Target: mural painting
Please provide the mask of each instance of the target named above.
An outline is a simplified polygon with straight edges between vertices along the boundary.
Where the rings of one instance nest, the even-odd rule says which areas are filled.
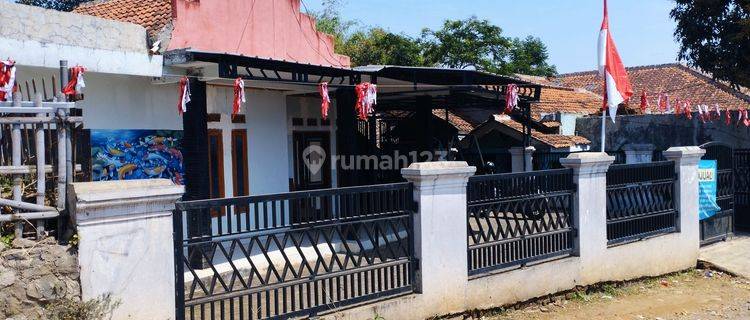
[[[180,185],[184,185],[184,174],[183,157],[180,144],[183,135],[182,131],[168,130],[91,130],[92,164],[92,181],[98,181],[161,178],[170,179]]]

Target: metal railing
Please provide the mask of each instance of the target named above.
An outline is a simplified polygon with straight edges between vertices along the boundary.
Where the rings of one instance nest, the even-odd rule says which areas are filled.
[[[413,186],[409,183],[394,184],[242,197],[227,199],[181,202],[177,203],[174,218],[177,297],[177,314],[179,319],[275,319],[312,316],[319,312],[366,301],[414,292],[416,267],[413,242]],[[191,215],[213,215],[211,228],[191,228]],[[195,234],[195,230],[204,230],[204,235]]]
[[[639,240],[653,236],[677,231],[678,213],[674,199],[676,176],[674,162],[670,161],[639,164],[623,165],[611,165],[607,173],[607,237],[609,245]]]
[[[560,162],[560,159],[568,157],[572,153],[584,152],[582,151],[571,152],[557,151],[552,152],[548,151],[538,151],[533,153],[532,162],[534,170],[545,170],[562,169],[563,167]],[[614,164],[626,164],[626,156],[624,151],[619,150],[617,151],[607,151],[607,154],[615,157]]]
[[[532,262],[570,255],[573,250],[575,231],[572,223],[573,195],[575,189],[572,170],[568,169],[554,170],[507,174],[476,176],[470,178],[467,189],[468,257],[469,275],[477,275],[495,270],[526,265]]]

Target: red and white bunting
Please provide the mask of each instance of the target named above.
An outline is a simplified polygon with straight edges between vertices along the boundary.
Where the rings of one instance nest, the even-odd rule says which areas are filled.
[[[9,59],[4,61],[0,59],[0,101],[12,101],[13,95],[16,89],[15,81],[16,75],[16,69],[15,62]]]
[[[690,120],[692,120],[693,116],[692,115],[692,106],[690,101],[688,100],[687,100],[683,102],[683,110],[687,119]]]
[[[682,114],[682,102],[679,97],[675,99],[674,106],[674,113],[676,117],[680,117]]]
[[[324,120],[328,119],[329,110],[331,101],[330,96],[329,98],[328,83],[324,82],[319,84],[319,93],[321,97],[321,115]]]
[[[517,108],[519,99],[519,87],[515,84],[510,84],[506,86],[505,101],[505,107],[504,111],[506,114],[510,114]]]
[[[738,111],[738,117],[737,121],[736,126],[740,126],[742,124],[747,123],[747,111],[744,107],[740,107]]]
[[[668,99],[669,99],[668,95],[662,93],[658,95],[657,101],[657,105],[660,113],[666,113],[668,110],[667,106],[668,104]]]
[[[374,106],[377,105],[377,86],[368,82],[364,82],[356,85],[355,89],[358,98],[355,106],[358,116],[359,120],[365,120],[374,113]]]
[[[702,123],[706,123],[708,119],[706,118],[711,115],[706,113],[707,110],[704,111],[704,105],[700,105],[700,103],[697,107],[699,115],[699,118]]]
[[[246,103],[245,86],[243,78],[237,78],[234,82],[234,94],[232,114],[235,115],[240,114],[242,106]]]
[[[72,96],[83,94],[83,89],[86,87],[84,79],[85,68],[81,66],[77,66],[70,68],[70,79],[66,87],[62,89],[63,94],[67,95]]]
[[[187,105],[191,100],[190,95],[190,91],[189,80],[187,76],[185,76],[180,79],[179,90],[180,94],[180,98],[178,104],[178,111],[180,115],[181,115],[187,111]]]
[[[714,107],[714,113],[716,121],[721,119],[721,113],[720,106],[717,102]]]
[[[609,30],[607,3],[606,0],[604,2],[604,18],[602,22],[599,39],[599,51],[598,58],[599,74],[604,80],[604,101],[603,110],[609,110],[609,114],[613,122],[615,121],[617,110],[620,104],[628,100],[633,94],[633,90],[628,77],[627,72],[617,50],[613,39]]]
[[[650,104],[648,100],[648,96],[646,91],[644,90],[641,95],[640,100],[641,98],[640,105],[641,112],[645,114],[650,107]]]

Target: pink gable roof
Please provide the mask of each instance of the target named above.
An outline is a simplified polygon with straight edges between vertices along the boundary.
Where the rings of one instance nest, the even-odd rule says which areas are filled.
[[[253,56],[321,65],[340,67],[350,67],[350,57],[334,53],[334,44],[332,36],[315,30],[315,20],[300,11],[300,0],[173,0],[173,13],[174,29],[169,46],[170,50],[175,49],[190,48],[201,51],[242,54],[248,56]]]

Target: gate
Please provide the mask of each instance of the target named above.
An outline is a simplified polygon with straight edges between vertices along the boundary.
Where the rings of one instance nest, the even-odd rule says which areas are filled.
[[[735,217],[734,211],[735,196],[734,159],[733,150],[730,146],[714,142],[700,146],[707,151],[702,160],[717,160],[717,203],[721,210],[711,217],[700,221],[700,231],[701,245],[705,245],[725,240],[732,235],[734,231]]]
[[[735,204],[735,226],[737,230],[746,231],[750,231],[750,149],[736,149],[734,153],[734,168]]]
[[[280,194],[182,202],[177,202],[174,216],[176,303],[177,319],[286,319],[292,317],[313,317],[319,312],[412,293],[418,285],[413,238],[413,187],[411,183],[392,184],[285,193]],[[190,219],[194,216],[213,213],[210,228],[190,225],[202,219]],[[302,214],[305,219],[294,219],[295,214]]]

